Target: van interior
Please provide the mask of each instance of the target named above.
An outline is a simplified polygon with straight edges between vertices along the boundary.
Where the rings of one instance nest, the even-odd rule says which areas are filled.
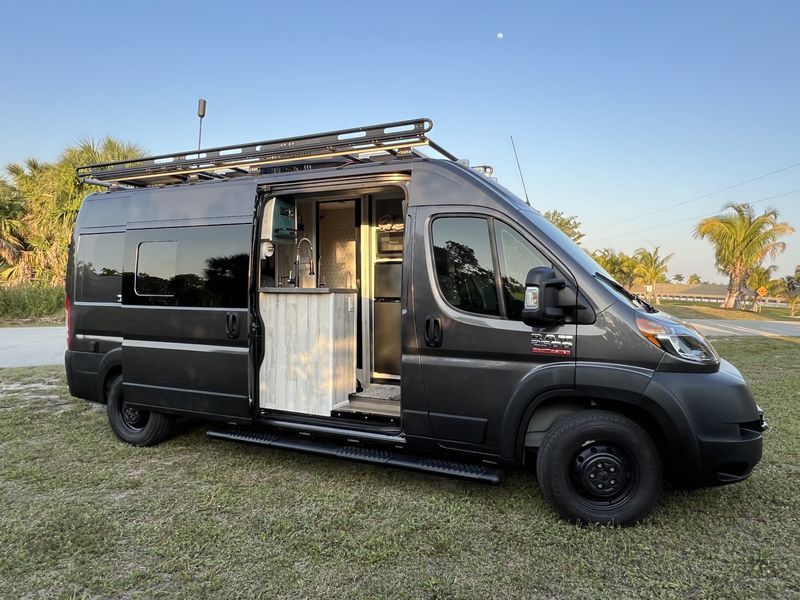
[[[355,420],[399,426],[401,410],[401,294],[404,238],[404,190],[396,186],[368,190],[302,193],[264,197],[259,237],[259,314],[263,323],[264,345],[258,377],[259,407],[264,414],[275,411]]]

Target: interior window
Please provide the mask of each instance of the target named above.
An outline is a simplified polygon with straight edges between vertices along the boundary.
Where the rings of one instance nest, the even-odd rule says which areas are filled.
[[[433,252],[437,279],[441,293],[448,303],[461,310],[484,315],[500,315],[489,233],[488,222],[482,218],[460,217],[437,218],[433,223]]]
[[[503,223],[495,221],[495,235],[497,244],[504,298],[509,319],[520,320],[524,302],[526,276],[530,269],[542,266],[552,266],[550,262],[538,251],[509,227]]]

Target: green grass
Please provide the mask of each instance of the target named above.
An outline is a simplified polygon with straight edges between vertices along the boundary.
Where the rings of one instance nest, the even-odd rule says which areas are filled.
[[[751,311],[720,308],[719,303],[695,303],[672,300],[663,300],[656,307],[682,319],[714,319],[737,320],[755,320],[762,321],[773,320],[798,321],[798,318],[792,318],[788,308],[768,307],[762,307],[760,313],[755,313]]]
[[[38,324],[49,325],[56,322],[63,323],[64,319],[64,287],[24,286],[14,287],[0,286],[0,326],[19,325],[34,325]]]
[[[511,471],[505,483],[496,487],[294,453],[207,440],[202,424],[185,422],[176,437],[156,448],[139,449],[118,442],[107,427],[103,409],[68,397],[61,367],[0,370],[0,597],[130,598],[195,597],[461,598],[574,597],[594,598],[653,597],[797,597],[800,589],[800,349],[796,340],[751,339],[716,342],[718,349],[744,371],[775,429],[766,439],[764,459],[746,483],[690,492],[668,492],[647,522],[635,528],[574,527],[560,520],[545,506],[531,471]]]

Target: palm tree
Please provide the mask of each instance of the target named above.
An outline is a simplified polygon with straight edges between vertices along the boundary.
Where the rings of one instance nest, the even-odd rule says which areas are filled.
[[[753,293],[753,301],[751,309],[754,312],[760,312],[759,295],[758,290],[764,288],[770,293],[775,290],[777,281],[772,278],[773,273],[776,272],[778,267],[774,264],[767,267],[758,266],[751,269],[747,282],[747,286]]]
[[[739,304],[750,272],[754,267],[758,267],[766,256],[774,258],[785,250],[785,243],[779,240],[795,231],[787,222],[779,222],[779,211],[772,209],[766,210],[762,215],[756,216],[752,206],[746,203],[729,203],[724,206],[721,214],[701,220],[695,228],[694,236],[703,239],[708,239],[715,247],[715,260],[718,271],[729,276],[729,282],[722,308],[734,308]]]
[[[687,283],[694,285],[698,285],[701,283],[701,279],[699,275],[695,273],[691,274],[690,274],[687,280]]]
[[[123,160],[142,156],[144,151],[138,146],[107,137],[100,141],[84,140],[74,146],[66,148],[55,163],[47,163],[32,159],[8,165],[7,170],[22,198],[22,207],[19,225],[16,229],[22,238],[18,253],[3,271],[1,277],[14,282],[35,281],[44,284],[57,284],[63,281],[66,271],[67,247],[74,221],[83,198],[90,192],[102,189],[81,183],[75,175],[75,168],[83,164]]]
[[[800,308],[800,265],[798,265],[793,275],[788,275],[773,282],[775,285],[771,292],[775,296],[781,299],[787,303],[789,307],[791,316],[795,317]]]
[[[678,273],[679,274],[675,274],[672,279],[677,283],[683,283],[684,279],[684,277],[682,274]]]
[[[18,259],[22,245],[20,237],[21,222],[19,218],[22,208],[21,198],[17,190],[4,180],[0,179],[0,277]]]
[[[598,251],[595,251],[592,255],[597,262],[619,283],[625,288],[630,289],[634,284],[636,277],[635,272],[637,265],[635,258],[609,248]]]
[[[668,263],[674,255],[674,253],[664,256],[659,256],[660,246],[655,246],[653,250],[649,251],[644,248],[639,248],[634,255],[638,262],[635,272],[637,277],[641,283],[647,286],[653,286],[661,280],[665,279],[668,268]],[[661,304],[657,294],[654,294],[656,304]],[[650,297],[650,292],[647,292],[648,298]]]

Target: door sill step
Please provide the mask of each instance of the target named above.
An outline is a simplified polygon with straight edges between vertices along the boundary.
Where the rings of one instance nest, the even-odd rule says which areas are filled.
[[[234,431],[210,431],[206,434],[212,438],[264,446],[301,451],[326,456],[401,468],[495,484],[500,484],[504,473],[498,469],[481,465],[464,463],[441,459],[416,456],[384,449],[377,449],[351,445],[333,441],[309,438],[299,438],[272,432]]]

